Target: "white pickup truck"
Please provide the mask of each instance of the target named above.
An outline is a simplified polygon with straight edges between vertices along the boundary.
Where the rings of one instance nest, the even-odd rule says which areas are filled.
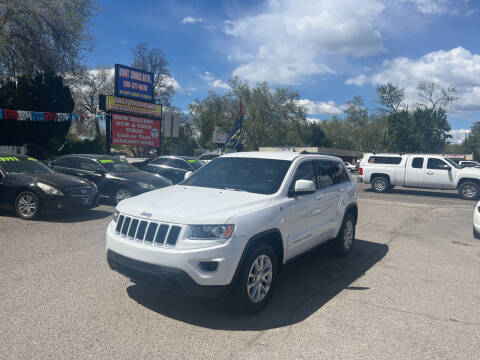
[[[473,200],[477,198],[480,194],[480,169],[471,167],[465,168],[451,160],[446,158],[441,155],[423,154],[379,154],[369,153],[364,155],[359,167],[359,181],[371,185],[374,192],[386,192],[390,190],[395,186],[434,189],[442,189],[447,190],[457,189],[459,193],[464,199]]]

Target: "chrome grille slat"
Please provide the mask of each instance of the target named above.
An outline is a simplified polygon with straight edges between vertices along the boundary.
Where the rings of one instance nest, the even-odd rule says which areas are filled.
[[[148,245],[153,245],[161,247],[174,247],[176,244],[181,232],[182,227],[178,225],[172,225],[155,221],[150,221],[143,218],[139,218],[128,216],[123,214],[119,214],[115,230],[115,233],[131,241],[134,241]]]
[[[81,187],[71,188],[66,190],[69,195],[72,196],[88,196],[94,193],[94,189],[93,187],[85,186],[86,187]]]

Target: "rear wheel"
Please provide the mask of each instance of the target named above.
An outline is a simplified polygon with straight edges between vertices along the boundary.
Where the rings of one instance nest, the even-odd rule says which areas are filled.
[[[348,213],[344,219],[337,238],[333,242],[333,247],[337,255],[343,256],[347,256],[352,250],[354,244],[355,238],[355,220],[352,214]]]
[[[40,202],[38,197],[34,193],[29,191],[26,191],[19,194],[16,199],[15,204],[15,209],[16,213],[20,218],[28,220],[37,218],[39,214],[40,210]]]
[[[371,184],[373,191],[377,192],[378,193],[383,193],[387,192],[390,188],[391,185],[387,177],[382,176],[378,176],[373,179]]]
[[[244,263],[232,288],[230,295],[230,305],[244,313],[251,314],[257,313],[265,307],[272,297],[277,281],[277,257],[275,252],[270,245],[262,243],[249,250]]]
[[[459,188],[459,193],[464,199],[469,200],[473,200],[477,199],[480,193],[480,189],[478,184],[474,182],[468,181],[466,181],[461,184]]]

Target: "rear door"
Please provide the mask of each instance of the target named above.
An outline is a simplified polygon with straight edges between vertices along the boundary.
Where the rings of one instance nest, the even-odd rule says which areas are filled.
[[[320,243],[331,238],[335,235],[337,220],[337,214],[339,203],[341,199],[341,193],[342,183],[348,179],[348,174],[343,175],[344,167],[339,163],[326,160],[321,159],[317,160],[314,160],[316,174],[317,188],[316,197],[317,205],[318,231],[319,235],[318,239]]]
[[[415,187],[424,187],[424,182],[425,170],[426,164],[425,157],[421,156],[412,156],[408,158],[406,169],[405,178],[405,185]]]
[[[68,156],[60,158],[59,158],[55,160],[50,163],[51,166],[54,171],[71,175],[74,175],[78,176],[77,173],[78,167],[79,165],[78,158],[73,156]]]
[[[445,189],[455,189],[452,171],[447,169],[452,167],[443,160],[438,158],[428,157],[427,165],[425,170],[424,181],[424,187],[430,188]]]
[[[77,176],[84,178],[93,182],[97,185],[98,190],[103,193],[105,180],[105,175],[106,171],[101,165],[94,160],[86,158],[80,157],[79,160],[79,167],[77,170]]]

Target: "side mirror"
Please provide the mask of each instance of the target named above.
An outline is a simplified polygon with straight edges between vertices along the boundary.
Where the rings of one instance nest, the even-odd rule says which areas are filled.
[[[184,176],[184,180],[188,179],[193,173],[192,171],[187,171]]]
[[[305,194],[310,194],[315,192],[316,190],[315,183],[312,181],[308,180],[304,180],[300,179],[302,180],[298,180],[295,182],[294,191],[289,193],[289,196],[293,196]]]
[[[448,171],[451,171],[452,169],[452,167],[448,165],[444,165],[444,169]]]

